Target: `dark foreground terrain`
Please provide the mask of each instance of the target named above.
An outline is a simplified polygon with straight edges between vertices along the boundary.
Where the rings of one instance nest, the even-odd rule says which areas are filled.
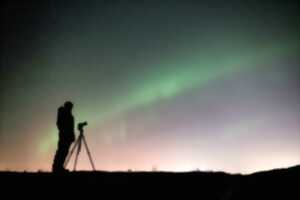
[[[39,173],[0,172],[1,191],[2,195],[16,196],[20,196],[24,198],[36,196],[43,198],[50,197],[64,198],[62,195],[68,195],[69,199],[74,196],[84,199],[92,198],[95,199],[111,199],[114,197],[120,197],[126,199],[145,199],[152,198],[159,199],[163,198],[170,199],[177,197],[180,199],[214,199],[218,200],[237,199],[241,200],[250,199],[285,199],[300,199],[300,165],[286,169],[280,169],[256,173],[249,175],[232,175],[220,172],[199,172],[179,173],[157,172],[73,172],[65,174]]]

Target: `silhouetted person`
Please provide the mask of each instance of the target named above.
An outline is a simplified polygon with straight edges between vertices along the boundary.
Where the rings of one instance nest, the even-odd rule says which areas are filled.
[[[69,101],[68,101],[63,104],[65,105],[58,108],[57,119],[57,120],[56,124],[59,131],[59,135],[58,148],[56,152],[52,167],[52,171],[55,172],[62,172],[67,171],[64,167],[64,163],[69,151],[69,149],[72,143],[75,139],[74,126],[74,118],[72,114],[73,103]]]

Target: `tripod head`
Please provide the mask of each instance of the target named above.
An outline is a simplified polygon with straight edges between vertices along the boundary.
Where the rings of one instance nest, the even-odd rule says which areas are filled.
[[[87,121],[79,123],[78,124],[77,129],[81,132],[83,132],[83,127],[87,125],[88,125]]]

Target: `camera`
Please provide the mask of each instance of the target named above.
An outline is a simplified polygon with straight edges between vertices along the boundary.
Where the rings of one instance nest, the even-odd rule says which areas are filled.
[[[83,127],[87,125],[88,125],[87,121],[79,123],[78,124],[77,128],[79,131],[83,131]]]

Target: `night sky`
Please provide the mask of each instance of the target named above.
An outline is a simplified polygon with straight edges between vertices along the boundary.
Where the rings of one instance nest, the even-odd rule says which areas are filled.
[[[167,170],[171,171],[208,170],[219,170],[236,173],[245,173],[300,164],[300,5],[293,1],[240,1],[236,0],[220,1],[175,1],[117,0],[83,1],[11,1],[1,4],[0,129],[0,170],[50,170],[58,139],[56,120],[57,108],[67,100],[74,102],[73,114],[77,123],[85,120],[90,123],[85,129],[86,138],[98,170]],[[91,170],[84,150],[78,164],[78,169]]]

